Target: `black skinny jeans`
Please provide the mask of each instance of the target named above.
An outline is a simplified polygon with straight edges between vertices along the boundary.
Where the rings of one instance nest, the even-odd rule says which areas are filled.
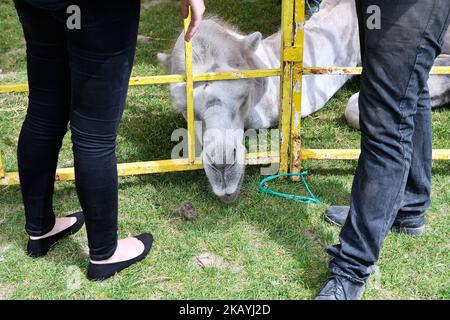
[[[81,8],[81,29],[69,30],[66,26],[66,8],[59,10],[38,9],[21,0],[14,0],[26,40],[29,90],[29,104],[26,117],[20,133],[18,148],[18,158],[21,187],[26,216],[26,230],[29,235],[40,236],[47,233],[54,227],[55,217],[52,206],[55,175],[60,148],[69,123],[71,128],[77,193],[85,216],[91,260],[108,259],[115,251],[117,244],[118,204],[117,160],[115,154],[117,130],[123,113],[135,51],[140,10],[140,0],[114,1],[99,1],[75,0],[71,3]]]

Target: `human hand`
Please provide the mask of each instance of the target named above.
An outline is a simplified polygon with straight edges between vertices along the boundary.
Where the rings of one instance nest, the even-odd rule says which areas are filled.
[[[189,15],[189,6],[191,6],[191,21],[185,36],[186,41],[191,41],[197,31],[200,24],[202,20],[205,9],[204,0],[181,0],[181,4],[183,17],[185,20]]]

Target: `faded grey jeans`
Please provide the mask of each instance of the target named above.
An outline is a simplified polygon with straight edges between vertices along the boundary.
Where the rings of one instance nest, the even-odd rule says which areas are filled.
[[[430,97],[427,85],[430,70],[443,45],[443,39],[450,22],[450,0],[356,0],[358,4],[363,62],[363,70],[359,100],[361,137],[361,153],[353,183],[351,197],[350,212],[339,238],[340,244],[328,247],[327,251],[333,258],[330,263],[331,274],[339,274],[355,282],[364,283],[370,274],[372,267],[377,261],[383,241],[393,224],[424,225],[424,214],[430,203],[432,141]],[[374,4],[381,9],[381,29],[367,29],[367,20],[371,15],[367,9]]]

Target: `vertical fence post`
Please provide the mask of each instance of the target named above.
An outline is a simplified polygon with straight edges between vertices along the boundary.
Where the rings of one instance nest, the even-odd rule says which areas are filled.
[[[291,111],[292,71],[292,63],[285,53],[288,49],[292,47],[293,41],[293,27],[294,5],[294,0],[282,0],[281,47],[281,67],[280,90],[280,117],[279,121],[280,131],[280,146],[279,150],[280,158],[280,164],[279,173],[283,174],[288,172],[289,166],[289,151],[291,124]]]
[[[295,0],[294,25],[294,45],[296,58],[293,64],[292,77],[292,100],[291,123],[290,148],[290,173],[299,173],[301,170],[301,137],[300,133],[301,125],[302,84],[303,74],[303,58],[304,36],[305,12],[305,0]],[[295,177],[294,181],[300,178],[299,177]]]
[[[188,159],[191,164],[195,162],[195,133],[194,102],[193,81],[192,58],[192,41],[185,41],[185,66],[186,88],[186,98],[187,118],[188,140]],[[184,19],[184,34],[186,34],[188,30],[189,25],[191,21],[191,9],[189,6],[189,14],[188,18]]]

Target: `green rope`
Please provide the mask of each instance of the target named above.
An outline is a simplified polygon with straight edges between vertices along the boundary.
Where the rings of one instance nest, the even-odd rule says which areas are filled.
[[[308,185],[305,178],[309,172],[305,171],[301,173],[294,173],[280,174],[269,176],[265,178],[260,182],[258,186],[258,190],[262,192],[267,194],[284,198],[304,203],[306,204],[315,203],[319,204],[320,202],[318,198],[313,194]],[[292,194],[287,194],[274,191],[263,186],[268,182],[277,179],[281,177],[291,177],[294,176],[300,176],[305,187],[310,197]]]

